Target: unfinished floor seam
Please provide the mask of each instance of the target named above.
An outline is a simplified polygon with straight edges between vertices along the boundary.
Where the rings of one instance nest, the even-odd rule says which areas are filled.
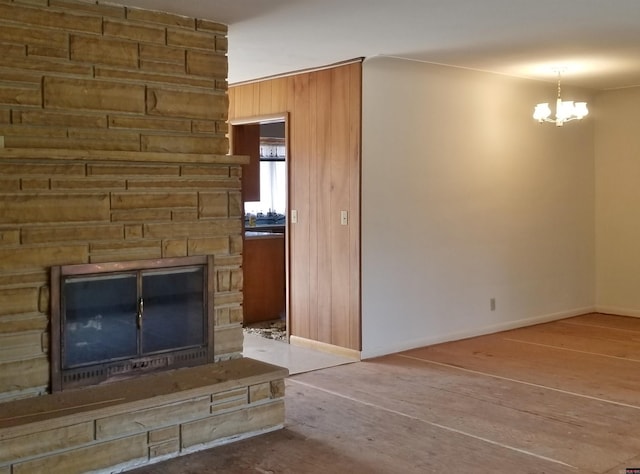
[[[534,453],[523,449],[508,445],[486,438],[481,437],[470,433],[417,417],[395,410],[383,407],[379,405],[352,397],[330,390],[297,380],[289,376],[288,381],[335,396],[357,403],[380,410],[410,419],[447,431],[459,434],[465,436],[496,446],[533,457],[577,470],[577,467],[555,459]]]
[[[478,371],[450,364],[420,358],[403,354],[395,354],[396,356],[421,362],[450,368],[476,374],[490,377],[502,380],[518,383],[538,388],[544,389],[591,400],[623,407],[640,410],[640,406],[620,402],[613,400],[609,400],[584,394],[574,392],[525,381],[502,376],[485,372]]]
[[[594,324],[590,324],[582,322],[566,321],[558,321],[558,323],[568,325],[587,327],[597,328],[601,329],[605,329],[615,331],[628,332],[636,334],[640,333],[640,331],[634,330],[635,329],[619,328]]]
[[[636,363],[640,362],[640,359],[636,359],[625,357],[616,356],[605,354],[597,353],[564,347],[562,347],[534,342],[521,340],[512,338],[504,338],[504,340],[514,342],[526,344],[559,350],[572,352],[600,357],[610,358],[620,360]]]

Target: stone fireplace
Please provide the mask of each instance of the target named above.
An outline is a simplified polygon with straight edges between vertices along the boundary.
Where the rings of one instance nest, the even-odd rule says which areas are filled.
[[[238,357],[242,349],[242,237],[241,166],[248,158],[228,155],[226,60],[226,26],[211,21],[93,2],[57,0],[47,7],[28,2],[0,3],[0,41],[8,44],[0,73],[0,131],[5,147],[0,149],[0,333],[0,401],[50,393],[50,350],[52,341],[51,271],[62,266],[118,264],[135,261],[212,256],[210,272],[212,335],[215,361]]]
[[[51,271],[51,388],[55,391],[124,379],[141,374],[214,362],[214,322],[207,317],[214,313],[213,274],[214,263],[212,255],[191,257],[157,259],[62,266],[54,266]]]
[[[283,425],[283,371],[242,358],[242,223],[241,170],[248,157],[228,155],[226,26],[212,21],[80,0],[52,0],[42,3],[17,1],[0,3],[0,42],[4,51],[0,77],[0,223],[0,474],[26,472],[83,472],[150,462]],[[200,280],[206,292],[201,304],[200,333],[186,332],[171,357],[167,355],[163,331],[143,334],[155,324],[138,313],[159,307],[168,286],[160,281],[175,270],[189,273],[179,286],[190,288]],[[106,329],[106,310],[114,323],[119,309],[136,312],[124,325],[135,330],[114,360],[136,348],[125,381],[115,361],[106,362],[104,348],[89,333],[92,325]],[[136,286],[135,301],[120,306],[103,300],[98,268],[114,270],[120,291]],[[72,296],[56,296],[56,286],[89,287],[89,301],[70,303]],[[75,314],[61,312],[83,308],[95,313],[82,323],[86,330],[82,335]],[[71,342],[86,350],[64,359],[54,352]],[[130,378],[169,363],[178,359],[173,370]],[[147,274],[156,278],[157,288],[138,293]],[[110,366],[106,375],[85,368],[94,363]],[[183,296],[173,295],[172,301],[190,307]],[[206,365],[189,367],[195,358]]]
[[[0,353],[0,400],[23,398],[50,392],[52,330],[51,273],[56,267],[69,268],[74,265],[120,264],[137,260],[156,260],[212,256],[213,264],[209,270],[212,306],[209,310],[214,351],[212,361],[239,357],[242,350],[242,254],[239,166],[212,163],[208,164],[101,161],[111,153],[93,152],[88,158],[70,151],[5,149],[0,151],[0,184],[4,185],[0,198],[0,337],[3,343]],[[211,160],[232,161],[241,158],[226,156],[211,156]],[[44,183],[35,191],[28,183]],[[141,156],[123,155],[132,159],[149,156],[142,152]],[[113,153],[115,157],[123,158],[122,153]],[[62,159],[65,154],[72,156],[69,160]]]

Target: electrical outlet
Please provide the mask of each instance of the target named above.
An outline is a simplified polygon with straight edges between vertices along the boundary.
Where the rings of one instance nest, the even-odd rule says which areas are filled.
[[[490,301],[490,309],[491,311],[495,311],[496,309],[496,300],[495,298],[491,298]]]
[[[342,210],[341,213],[341,225],[348,225],[348,211],[344,210]]]

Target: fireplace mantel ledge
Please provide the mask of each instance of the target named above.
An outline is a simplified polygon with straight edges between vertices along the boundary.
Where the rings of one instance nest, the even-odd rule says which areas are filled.
[[[158,152],[124,151],[98,150],[56,149],[40,148],[0,148],[0,160],[7,159],[32,159],[55,160],[66,160],[112,162],[112,161],[125,162],[169,163],[174,164],[187,163],[233,165],[243,165],[249,163],[249,156],[241,155],[200,154],[190,153]]]

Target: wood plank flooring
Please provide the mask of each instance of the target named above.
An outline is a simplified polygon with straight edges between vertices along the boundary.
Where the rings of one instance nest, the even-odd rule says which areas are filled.
[[[550,323],[417,349],[375,359],[292,376],[287,380],[286,429],[131,471],[138,474],[211,473],[437,473],[460,472],[487,473],[625,473],[625,468],[640,467],[640,319],[598,314],[591,314]]]

